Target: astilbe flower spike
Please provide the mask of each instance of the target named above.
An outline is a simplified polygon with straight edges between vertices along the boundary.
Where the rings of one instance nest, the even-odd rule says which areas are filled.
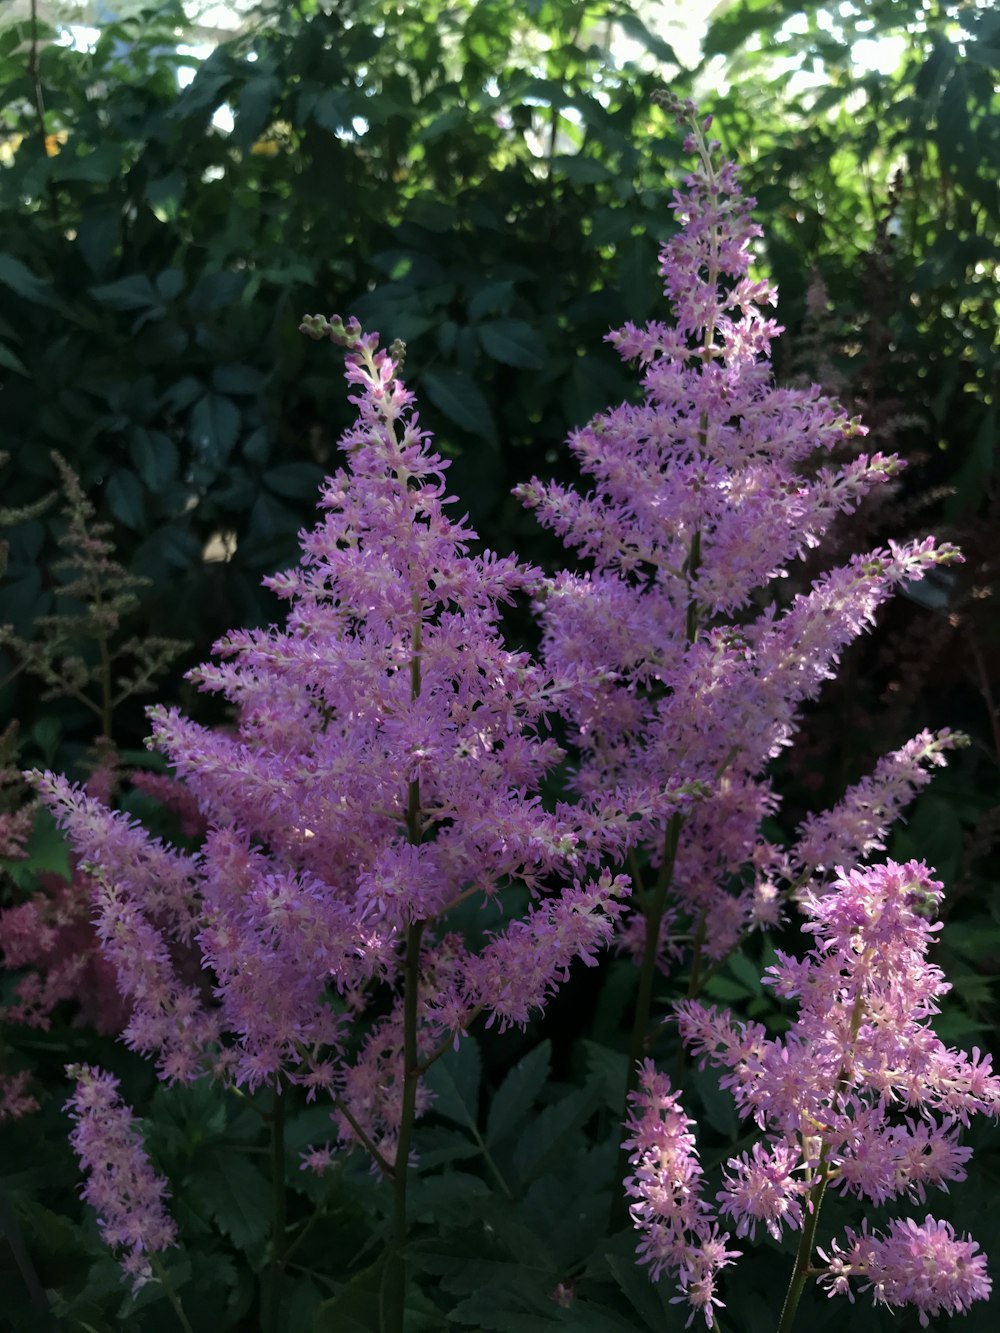
[[[74,1124],[69,1140],[87,1174],[82,1196],[97,1214],[99,1227],[107,1245],[118,1252],[123,1271],[131,1280],[134,1293],[153,1277],[150,1256],[170,1248],[176,1241],[176,1225],[165,1210],[166,1182],[154,1172],[147,1156],[140,1131],[118,1093],[119,1081],[113,1076],[89,1065],[67,1066],[67,1074],[76,1080],[76,1088],[66,1105]]]
[[[624,358],[641,365],[643,398],[599,415],[569,442],[591,486],[590,492],[536,480],[518,489],[521,499],[591,567],[549,578],[538,589],[545,661],[564,686],[563,707],[579,757],[574,781],[581,801],[600,807],[605,792],[624,789],[654,791],[669,776],[702,783],[710,792],[683,816],[654,814],[642,835],[658,886],[634,884],[632,907],[646,911],[646,931],[626,917],[622,936],[641,956],[648,931],[663,967],[677,952],[663,936],[666,926],[696,940],[696,953],[717,962],[748,929],[775,923],[792,886],[812,878],[818,866],[794,862],[761,839],[760,822],[778,808],[766,767],[792,739],[803,704],[816,697],[847,645],[872,624],[879,608],[899,587],[960,556],[953,547],[926,540],[887,545],[822,574],[809,590],[780,606],[773,583],[823,538],[831,523],[900,472],[902,461],[876,452],[835,464],[832,452],[866,432],[818,388],[777,388],[768,355],[780,328],[764,311],[777,300],[773,286],[751,274],[754,242],[760,235],[732,162],[723,161],[692,104],[662,99],[686,129],[695,167],[671,205],[681,228],[661,248],[660,272],[674,321],[625,326],[608,337]],[[869,818],[860,821],[858,799],[824,827],[808,827],[800,855],[821,855],[829,879],[832,848],[853,841],[858,854],[876,849],[885,828],[957,738],[947,732],[918,738],[889,774],[882,766],[868,786]]]
[[[717,1199],[719,1214],[735,1225],[737,1236],[751,1236],[761,1224],[777,1239],[786,1228],[802,1233],[792,1293],[780,1328],[786,1333],[808,1271],[832,1294],[849,1291],[852,1278],[861,1279],[878,1300],[893,1305],[913,1304],[925,1316],[945,1310],[956,1314],[990,1293],[985,1261],[975,1244],[936,1220],[895,1219],[884,1234],[848,1231],[845,1242],[815,1251],[826,1266],[816,1268],[813,1256],[820,1206],[828,1187],[878,1205],[900,1197],[923,1204],[929,1189],[965,1179],[970,1150],[959,1143],[959,1130],[976,1114],[1000,1116],[1000,1083],[987,1056],[950,1049],[929,1026],[948,984],[926,953],[940,925],[932,920],[942,889],[923,863],[889,863],[860,871],[841,872],[832,889],[808,895],[802,907],[815,944],[801,960],[780,952],[764,978],[780,996],[798,1000],[798,1017],[784,1037],[770,1038],[763,1027],[689,1000],[676,1006],[682,1041],[703,1068],[708,1062],[726,1071],[719,1083],[732,1092],[740,1116],[755,1123],[762,1136],[751,1152],[727,1161]],[[663,1237],[677,1226],[677,1167],[648,1140],[639,1143],[635,1128],[668,1101],[675,1116],[684,1116],[666,1080],[646,1067],[628,1126],[633,1171],[627,1183],[634,1221],[641,1231],[640,1258],[660,1269],[667,1263]],[[686,1205],[685,1231],[704,1231],[715,1219],[701,1201]]]
[[[236,712],[232,730],[209,730],[171,709],[151,709],[155,742],[194,798],[209,829],[197,854],[179,853],[51,774],[35,781],[95,878],[99,934],[133,1009],[125,1040],[158,1058],[162,1078],[194,1079],[206,1066],[248,1088],[291,1081],[333,1098],[342,1139],[361,1142],[389,1164],[401,1150],[400,1129],[427,1101],[411,1074],[459,1037],[480,1011],[502,1027],[524,1023],[560,983],[574,957],[589,963],[611,934],[629,888],[625,877],[590,873],[606,849],[620,849],[644,820],[690,803],[682,783],[660,784],[653,804],[642,791],[622,789],[601,816],[568,806],[546,811],[536,792],[562,751],[543,731],[552,693],[546,674],[526,656],[505,647],[498,628],[500,607],[538,577],[511,558],[470,554],[473,530],[449,515],[444,460],[434,453],[391,355],[353,322],[310,317],[302,328],[348,347],[347,372],[359,418],[340,442],[347,464],[324,484],[320,523],[301,535],[302,561],[267,584],[290,604],[285,626],[232,632],[217,644],[218,661],[192,673],[202,689],[223,694]],[[448,912],[469,896],[493,899],[511,882],[527,885],[536,899],[523,916],[509,919],[477,956],[447,927]],[[178,951],[196,942],[213,994],[177,970]],[[370,995],[387,986],[388,1010],[377,1022],[362,1019]]]

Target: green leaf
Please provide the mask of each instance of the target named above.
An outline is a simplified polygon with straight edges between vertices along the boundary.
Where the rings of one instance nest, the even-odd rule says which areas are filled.
[[[511,279],[489,283],[479,289],[469,299],[467,309],[469,320],[475,321],[497,310],[506,311],[514,292],[514,283]]]
[[[628,1066],[628,1058],[623,1052],[611,1049],[594,1041],[584,1040],[582,1044],[584,1051],[588,1073],[601,1089],[605,1105],[611,1110],[619,1113],[624,1105]]]
[[[0,253],[0,285],[5,286],[30,303],[43,305],[49,308],[63,311],[67,309],[54,293],[48,282],[37,277],[19,260],[10,254]]]
[[[4,872],[20,885],[35,887],[38,873],[54,873],[68,880],[72,877],[68,846],[54,819],[45,807],[39,806],[35,815],[31,832],[25,845],[26,859],[4,861]],[[35,737],[37,744],[42,738]]]
[[[147,489],[157,493],[177,479],[179,467],[179,456],[177,448],[172,439],[164,433],[139,427],[130,432],[129,449],[133,464]]]
[[[0,368],[4,368],[26,376],[29,374],[24,364],[16,354],[5,343],[0,343]]]
[[[486,1142],[491,1146],[516,1133],[531,1114],[533,1105],[548,1077],[551,1063],[551,1042],[546,1039],[519,1061],[510,1071],[493,1098],[487,1119]]]
[[[278,495],[295,499],[307,498],[315,496],[323,479],[323,470],[313,463],[288,463],[269,469],[262,474],[262,481],[267,487]]]
[[[162,308],[162,299],[147,275],[137,273],[108,284],[97,285],[90,288],[90,293],[98,303],[120,312],[142,311]]]
[[[474,1037],[465,1037],[461,1042],[457,1051],[449,1050],[427,1071],[424,1082],[436,1096],[434,1107],[435,1113],[475,1132],[478,1124],[478,1096],[481,1073],[481,1057]]]
[[[270,454],[271,438],[267,427],[261,426],[254,430],[244,441],[242,447],[242,454],[248,462],[261,465],[267,462]]]
[[[228,1152],[214,1152],[210,1167],[200,1170],[190,1185],[219,1228],[243,1252],[255,1249],[262,1244],[269,1232],[271,1199],[269,1183],[263,1174],[243,1156]]]
[[[496,447],[498,442],[497,426],[488,402],[480,390],[462,372],[449,368],[424,371],[421,377],[422,386],[431,402],[451,421],[464,429],[485,439],[491,446]]]
[[[578,1135],[580,1130],[596,1109],[598,1099],[596,1087],[590,1085],[575,1090],[537,1115],[533,1121],[530,1132],[520,1140],[514,1154],[514,1165],[522,1180],[528,1180],[541,1169],[545,1161],[568,1138]]]
[[[107,187],[122,174],[122,154],[118,144],[111,143],[96,147],[91,151],[74,154],[70,151],[61,152],[51,165],[52,180],[86,182]]]
[[[166,175],[150,180],[145,187],[145,198],[156,215],[169,223],[175,221],[179,215],[184,197],[187,176],[180,171],[172,171]]]
[[[651,1281],[647,1271],[639,1268],[634,1256],[635,1244],[634,1233],[630,1231],[626,1236],[628,1252],[624,1254],[607,1253],[605,1260],[620,1289],[642,1321],[644,1327],[654,1333],[662,1333],[665,1324],[663,1303],[657,1294],[657,1288]]]
[[[615,21],[629,37],[638,42],[660,61],[676,65],[681,65],[671,45],[650,30],[638,15],[623,7],[615,13]]]
[[[335,135],[350,127],[353,117],[350,102],[346,93],[339,89],[331,89],[326,92],[316,101],[311,112],[313,120],[322,128]]]
[[[420,1176],[412,1181],[409,1193],[409,1211],[413,1220],[426,1220],[439,1228],[446,1223],[459,1225],[469,1220],[475,1201],[487,1197],[490,1191],[485,1181],[479,1176],[464,1171],[452,1170],[430,1176]]]
[[[422,143],[431,142],[441,135],[468,124],[468,110],[462,105],[449,108],[426,124],[415,136],[415,142]]]
[[[708,1121],[711,1127],[733,1143],[739,1137],[739,1121],[734,1100],[731,1094],[719,1087],[720,1071],[710,1068],[702,1070],[693,1069],[690,1076],[695,1088],[703,1103]]]
[[[256,74],[244,87],[238,100],[234,139],[237,146],[244,151],[250,148],[266,129],[272,117],[272,110],[282,91],[281,81],[272,74]]]
[[[624,305],[633,319],[647,317],[657,297],[656,256],[654,243],[646,235],[632,238],[619,247],[616,265],[619,291]]]
[[[184,284],[184,276],[181,270],[177,268],[168,268],[159,273],[156,280],[156,290],[164,302],[172,301],[180,294]]]
[[[240,411],[228,397],[210,391],[195,403],[191,413],[190,422],[192,440],[199,453],[218,467],[224,464],[236,440],[240,423]]]
[[[742,983],[750,994],[759,995],[761,991],[761,982],[759,966],[741,953],[733,953],[728,960],[728,967],[738,982]]]
[[[552,167],[554,172],[570,180],[582,183],[590,184],[608,181],[614,177],[610,169],[601,163],[581,155],[558,155],[552,158]]]
[[[478,325],[476,331],[484,349],[492,358],[505,364],[522,368],[537,368],[545,363],[545,347],[541,340],[528,323],[514,319],[495,319]]]
[[[262,371],[255,367],[243,364],[233,364],[215,367],[212,377],[212,387],[219,392],[225,394],[255,396],[260,392],[264,379]]]
[[[105,493],[108,506],[114,516],[122,523],[134,530],[141,530],[145,525],[145,512],[142,486],[136,474],[131,469],[115,468],[106,484]]]

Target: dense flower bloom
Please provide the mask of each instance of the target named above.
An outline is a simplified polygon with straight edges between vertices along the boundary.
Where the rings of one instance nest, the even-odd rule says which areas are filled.
[[[631,1095],[624,1146],[633,1169],[625,1182],[626,1193],[632,1200],[630,1214],[641,1235],[637,1251],[640,1261],[649,1265],[654,1280],[666,1272],[676,1277],[682,1295],[697,1313],[700,1309],[709,1328],[714,1327],[714,1309],[723,1305],[715,1290],[715,1275],[741,1252],[727,1249],[728,1233],[720,1233],[712,1218],[710,1205],[702,1198],[702,1172],[693,1135],[694,1122],[685,1115],[667,1080],[648,1060],[643,1063],[637,1091]]]
[[[763,311],[777,299],[770,284],[751,275],[752,245],[760,234],[732,163],[720,161],[692,107],[674,104],[697,164],[672,204],[680,229],[661,249],[660,270],[674,323],[627,324],[609,337],[624,358],[641,366],[643,400],[609,410],[575,433],[569,442],[592,488],[588,493],[536,480],[518,489],[521,499],[591,567],[559,574],[538,588],[545,660],[565,688],[563,704],[580,757],[574,783],[582,800],[600,807],[605,792],[621,788],[656,790],[668,775],[702,782],[709,794],[690,808],[671,869],[671,901],[683,913],[708,958],[721,959],[745,930],[777,921],[789,883],[815,872],[818,856],[829,875],[832,850],[851,847],[851,858],[878,848],[881,833],[950,742],[924,736],[832,816],[804,829],[803,865],[777,855],[759,859],[761,821],[777,809],[766,766],[792,738],[802,705],[817,695],[849,643],[871,625],[880,606],[901,585],[958,556],[954,549],[927,539],[875,550],[827,572],[783,607],[767,587],[820,541],[832,522],[897,473],[901,461],[874,452],[835,465],[831,452],[866,432],[817,388],[776,388],[767,356],[779,328]],[[664,861],[665,818],[653,816],[642,832],[654,869]],[[638,946],[643,933],[625,918],[623,940]],[[872,806],[869,820],[860,818],[864,799]]]
[[[357,326],[316,317],[302,326],[348,346],[347,373],[359,419],[340,441],[347,463],[323,486],[321,520],[302,536],[300,565],[267,581],[290,606],[285,626],[231,633],[217,645],[218,660],[193,673],[202,689],[222,694],[235,710],[235,727],[212,731],[169,709],[152,709],[154,740],[193,799],[208,830],[197,854],[176,851],[51,774],[35,782],[94,875],[99,935],[134,1010],[124,1036],[134,1048],[156,1054],[163,1078],[192,1079],[206,1067],[251,1088],[281,1077],[333,1096],[342,1137],[352,1140],[359,1129],[386,1159],[395,1152],[402,1093],[404,955],[419,931],[416,1051],[424,1061],[482,1012],[505,1027],[540,1009],[576,957],[588,963],[607,940],[629,889],[624,877],[590,876],[603,852],[627,845],[637,824],[689,803],[682,782],[617,789],[601,811],[545,810],[536,792],[563,752],[544,732],[553,691],[547,675],[524,654],[506,648],[498,628],[500,608],[537,577],[511,558],[469,553],[476,534],[449,514],[445,462],[432,449],[391,356]],[[512,881],[528,887],[535,899],[524,918],[508,918],[478,955],[447,928],[448,911],[471,895],[492,900]],[[178,958],[195,942],[213,991],[182,971]],[[388,1012],[376,1023],[356,1021],[379,987]]]
[[[756,1122],[763,1136],[750,1153],[729,1160],[724,1169],[719,1210],[735,1222],[737,1236],[753,1235],[759,1221],[777,1238],[784,1227],[800,1228],[805,1209],[817,1207],[827,1186],[878,1204],[901,1197],[923,1202],[928,1189],[964,1179],[971,1151],[958,1142],[958,1130],[975,1114],[1000,1115],[1000,1079],[977,1049],[970,1057],[943,1044],[929,1024],[948,985],[926,954],[940,926],[932,919],[942,888],[922,863],[889,863],[862,871],[841,872],[831,889],[805,895],[802,906],[814,946],[801,960],[780,952],[764,978],[781,996],[798,1000],[799,1015],[785,1036],[771,1038],[760,1024],[740,1021],[692,1000],[676,1006],[682,1041],[699,1060],[725,1069],[720,1085],[732,1091],[739,1114]],[[847,1251],[834,1246],[823,1281],[834,1291],[847,1291],[849,1276],[865,1276],[879,1301],[915,1304],[922,1314],[961,1310],[988,1292],[983,1259],[971,1242],[956,1240],[949,1226],[929,1219],[921,1226],[907,1219],[893,1222],[885,1238],[850,1233]],[[650,1202],[672,1189],[675,1168],[664,1159],[662,1171],[647,1153],[647,1175],[634,1177],[629,1191],[641,1188],[644,1206],[632,1215],[646,1234]],[[644,1234],[639,1253],[653,1263],[648,1235]],[[672,1114],[683,1116],[673,1099]]]
[[[67,1066],[67,1073],[76,1080],[76,1089],[66,1105],[74,1124],[69,1140],[89,1176],[82,1190],[84,1199],[95,1209],[103,1238],[117,1252],[124,1272],[132,1281],[134,1292],[152,1277],[148,1254],[168,1249],[176,1240],[176,1226],[165,1210],[166,1182],[153,1171],[144,1148],[142,1137],[129,1110],[118,1097],[119,1080],[93,1066]]]
[[[986,1257],[970,1238],[957,1237],[951,1225],[928,1215],[921,1224],[910,1218],[892,1220],[885,1234],[870,1233],[864,1225],[860,1233],[847,1229],[845,1246],[833,1241],[829,1253],[818,1251],[830,1268],[820,1279],[830,1295],[845,1293],[853,1300],[849,1279],[859,1277],[878,1303],[893,1307],[911,1304],[918,1309],[921,1326],[927,1327],[932,1315],[966,1313],[973,1301],[989,1299],[992,1285],[986,1270]]]

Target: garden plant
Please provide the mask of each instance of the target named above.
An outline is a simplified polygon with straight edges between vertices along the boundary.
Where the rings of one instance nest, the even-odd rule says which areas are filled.
[[[46,524],[60,544],[41,615],[23,615],[0,636],[24,698],[40,698],[22,764],[15,726],[2,735],[0,842],[9,883],[0,913],[5,978],[0,1045],[0,1122],[26,1165],[4,1157],[0,1210],[15,1328],[364,1331],[709,1328],[784,1333],[849,1317],[859,1328],[980,1326],[1000,1237],[990,1210],[1000,1089],[982,1032],[989,994],[966,960],[990,966],[994,905],[970,916],[992,827],[984,794],[959,861],[935,868],[927,820],[900,818],[945,780],[969,782],[990,749],[908,694],[910,731],[851,757],[828,712],[840,697],[852,726],[876,685],[856,681],[861,661],[891,697],[906,657],[859,657],[867,633],[904,598],[965,637],[1000,756],[988,661],[989,544],[967,511],[945,505],[946,538],[918,532],[904,455],[869,445],[865,420],[808,377],[774,375],[783,333],[765,263],[773,252],[737,166],[694,101],[658,89],[644,107],[659,142],[684,145],[658,258],[606,342],[624,366],[594,374],[608,401],[588,403],[559,455],[479,513],[515,512],[536,564],[479,540],[462,487],[476,469],[436,429],[478,420],[477,358],[455,330],[455,366],[438,366],[421,316],[376,285],[351,316],[300,316],[300,346],[346,371],[349,424],[320,452],[328,474],[291,558],[180,683],[182,615],[148,632],[167,554],[140,545],[122,560],[77,460],[54,454],[52,490],[17,487],[3,517],[16,566]],[[210,340],[227,373],[175,399],[166,433],[131,400],[111,405],[142,484],[119,462],[105,500],[138,533],[155,502],[158,448],[213,530],[225,522],[218,475],[237,440],[248,478],[256,437],[265,479],[293,466],[296,489],[324,469],[274,462],[263,400],[227,411],[249,382],[218,327]],[[498,353],[544,425],[555,419],[541,337],[510,303],[520,278],[496,276],[476,346]],[[168,337],[173,278],[140,309],[107,272],[104,293]],[[246,93],[241,151],[281,141]],[[170,440],[185,412],[205,430],[203,457],[184,458]],[[258,568],[282,548],[277,511],[271,548],[256,516],[231,531],[259,543]],[[212,78],[252,79],[224,50]],[[278,68],[281,25],[259,47]],[[178,510],[159,531],[195,532]],[[425,393],[438,412],[433,433],[420,415]],[[483,442],[502,427],[488,407]]]

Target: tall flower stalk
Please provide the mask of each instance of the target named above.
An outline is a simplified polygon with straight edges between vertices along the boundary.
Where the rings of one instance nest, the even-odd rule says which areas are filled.
[[[918,738],[906,751],[912,763],[886,761],[865,785],[868,821],[847,822],[848,808],[812,823],[791,851],[769,843],[760,828],[779,806],[767,768],[795,733],[801,708],[835,672],[839,656],[898,587],[960,557],[956,549],[929,539],[874,550],[824,574],[805,592],[779,603],[778,581],[820,540],[833,521],[899,472],[901,461],[875,452],[833,461],[866,430],[817,389],[780,389],[773,383],[769,347],[781,328],[763,311],[777,299],[773,288],[751,272],[753,242],[761,235],[731,161],[724,161],[693,105],[667,96],[661,101],[684,128],[695,165],[672,205],[680,229],[661,248],[660,273],[674,320],[626,326],[608,336],[623,357],[641,365],[642,400],[601,414],[569,441],[591,488],[588,492],[536,480],[518,489],[522,500],[590,566],[546,580],[538,595],[545,663],[565,687],[564,705],[577,755],[575,788],[583,805],[599,808],[608,791],[644,789],[651,810],[659,783],[697,782],[706,795],[686,809],[654,816],[639,833],[629,864],[634,893],[618,939],[640,964],[627,1090],[634,1093],[649,1037],[655,977],[686,958],[688,995],[696,996],[703,980],[751,930],[776,924],[790,895],[837,863],[811,859],[823,826],[846,864],[878,845],[891,816],[911,797],[956,738],[947,732]]]
[[[233,632],[216,646],[220,660],[193,673],[201,689],[223,694],[235,711],[234,729],[210,731],[170,709],[151,709],[155,742],[196,799],[209,828],[198,854],[178,852],[51,773],[35,781],[95,879],[98,932],[133,1008],[124,1039],[157,1059],[161,1078],[191,1080],[208,1071],[243,1088],[300,1086],[329,1102],[344,1147],[362,1144],[386,1177],[394,1197],[383,1288],[383,1328],[390,1333],[402,1327],[406,1277],[401,1252],[408,1232],[407,1181],[414,1121],[429,1103],[421,1075],[482,1014],[502,1027],[525,1023],[564,978],[574,957],[592,963],[623,909],[629,881],[589,868],[624,845],[633,823],[651,816],[642,799],[626,792],[601,818],[569,806],[546,812],[535,793],[562,751],[542,730],[552,691],[545,675],[526,655],[505,648],[498,627],[500,607],[538,576],[511,558],[469,554],[473,531],[447,514],[444,461],[433,452],[397,372],[397,359],[353,321],[313,317],[303,331],[344,345],[359,420],[340,442],[348,463],[323,488],[323,519],[303,536],[300,565],[267,581],[291,605],[285,627]],[[535,901],[474,951],[448,925],[449,913],[470,896],[495,900],[511,883],[528,887]],[[197,947],[214,983],[212,1001],[174,966],[177,946]],[[680,809],[689,797],[679,782],[657,793],[658,808]],[[284,1239],[274,1236],[272,1286]]]

